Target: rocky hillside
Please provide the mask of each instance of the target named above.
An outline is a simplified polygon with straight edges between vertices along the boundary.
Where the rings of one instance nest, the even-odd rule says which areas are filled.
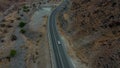
[[[71,45],[72,48],[75,53],[76,57],[86,64],[89,68],[120,68],[120,0],[71,0],[72,2],[70,6],[70,9],[65,13],[64,14],[64,18],[66,22],[61,24],[62,30],[65,35],[69,38],[70,38],[69,41],[71,41],[73,45],[73,46]],[[63,28],[63,24],[66,24],[66,28]]]
[[[4,11],[10,7],[12,5],[19,2],[25,2],[25,0],[0,0],[0,12]]]

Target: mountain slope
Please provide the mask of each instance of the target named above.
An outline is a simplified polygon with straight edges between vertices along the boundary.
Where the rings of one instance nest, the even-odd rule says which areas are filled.
[[[70,45],[75,53],[75,54],[79,60],[80,59],[83,62],[90,68],[106,68],[104,67],[110,68],[108,67],[115,68],[119,68],[120,66],[120,54],[119,56],[120,48],[120,1],[118,0],[71,0],[71,2],[70,9],[66,12],[65,12],[63,16],[65,21],[64,23],[60,24],[60,28],[62,29],[62,33],[64,33],[69,39],[71,44],[72,42],[73,46],[71,45]]]

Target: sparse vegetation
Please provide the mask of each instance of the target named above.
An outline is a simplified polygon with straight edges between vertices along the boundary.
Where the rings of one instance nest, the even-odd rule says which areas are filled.
[[[5,27],[7,25],[3,24],[0,24],[0,27]]]
[[[14,57],[17,53],[16,50],[11,50],[10,53],[10,57]]]
[[[28,9],[29,7],[25,5],[24,4],[23,9]]]
[[[22,21],[19,23],[19,27],[22,28],[26,25],[26,23]]]
[[[16,35],[11,35],[11,41],[13,41],[17,40],[17,39]]]
[[[4,32],[2,33],[8,33],[8,30],[6,29],[2,31]]]
[[[1,40],[1,43],[5,42],[3,41],[5,40]]]
[[[19,20],[22,18],[18,17],[15,19]]]
[[[22,10],[25,12],[29,12],[31,10],[27,9]]]
[[[14,20],[10,20],[10,23],[14,23]]]
[[[4,20],[3,18],[2,22],[6,22],[5,18]]]
[[[19,15],[22,17],[25,15],[21,14]]]
[[[6,58],[10,63],[10,57],[8,57],[10,56],[6,57]]]
[[[40,34],[39,37],[42,37],[42,34]]]
[[[25,12],[29,12],[30,10],[28,6],[23,6],[23,11]]]
[[[33,7],[36,7],[35,3],[33,3]]]
[[[23,35],[26,31],[24,29],[21,29],[20,31]]]
[[[8,28],[14,27],[11,25],[7,25]]]

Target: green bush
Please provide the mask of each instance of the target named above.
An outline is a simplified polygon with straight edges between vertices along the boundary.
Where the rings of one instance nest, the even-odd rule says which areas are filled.
[[[31,10],[27,9],[23,9],[24,12],[29,12]]]
[[[15,19],[20,20],[22,19],[19,17]]]
[[[28,6],[23,6],[23,11],[25,12],[29,12],[30,11]]]
[[[19,25],[19,27],[23,28],[26,24],[25,22],[20,22]]]
[[[29,7],[24,5],[23,8],[24,9],[28,9]]]
[[[21,29],[20,32],[24,34],[26,31],[23,29]]]
[[[14,57],[16,54],[17,53],[16,50],[11,50],[10,53],[10,57]]]

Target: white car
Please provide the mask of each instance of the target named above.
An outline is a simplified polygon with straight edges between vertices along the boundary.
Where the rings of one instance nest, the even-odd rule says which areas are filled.
[[[59,41],[57,41],[57,44],[60,45],[62,43]]]

